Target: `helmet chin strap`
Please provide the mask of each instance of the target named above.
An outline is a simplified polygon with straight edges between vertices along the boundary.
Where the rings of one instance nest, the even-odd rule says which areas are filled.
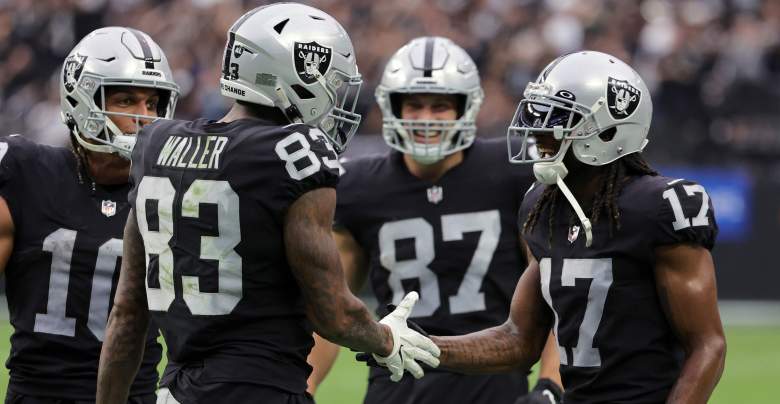
[[[107,127],[113,134],[112,144],[113,148],[112,152],[115,152],[126,159],[131,159],[132,151],[135,145],[137,133],[134,135],[127,135],[122,131],[118,127],[108,116],[105,121]],[[138,123],[135,130],[140,131]]]
[[[295,123],[304,123],[300,112],[296,106],[292,104],[284,91],[281,86],[277,85],[274,90],[277,96],[278,102],[278,106],[283,112],[290,122]]]
[[[586,235],[586,247],[591,247],[593,239],[592,230],[592,225],[589,219],[584,213],[580,205],[562,179],[569,173],[563,162],[563,159],[571,143],[571,140],[564,140],[561,145],[561,149],[558,156],[555,161],[535,163],[533,166],[534,175],[538,181],[544,184],[549,185],[555,184],[562,192],[577,215],[581,223]]]
[[[105,120],[106,130],[112,131],[113,137],[113,143],[108,143],[99,139],[95,139],[103,144],[97,144],[89,142],[79,133],[79,129],[74,126],[72,130],[79,144],[86,149],[94,152],[111,154],[115,153],[129,160],[136,141],[135,135],[126,135],[115,125],[111,119],[107,118]]]

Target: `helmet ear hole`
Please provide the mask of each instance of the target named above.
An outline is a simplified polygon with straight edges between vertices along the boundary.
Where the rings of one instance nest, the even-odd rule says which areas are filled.
[[[304,87],[298,84],[293,84],[291,87],[296,94],[300,99],[312,99],[316,96]]]
[[[610,141],[614,138],[617,131],[617,130],[616,126],[611,128],[607,129],[598,135],[601,140],[605,142],[609,142]]]

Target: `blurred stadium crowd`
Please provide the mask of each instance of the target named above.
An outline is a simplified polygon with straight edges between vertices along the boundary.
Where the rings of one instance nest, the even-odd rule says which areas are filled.
[[[655,162],[717,163],[753,161],[768,163],[780,156],[780,11],[780,0],[409,0],[314,0],[306,2],[333,15],[346,27],[356,46],[358,63],[365,80],[360,100],[364,121],[360,133],[379,133],[380,119],[372,94],[390,52],[414,37],[426,34],[447,36],[468,50],[478,63],[487,97],[478,121],[482,136],[502,136],[526,85],[544,65],[558,55],[583,48],[609,52],[637,67],[654,93],[655,114],[649,151]],[[97,27],[108,25],[132,26],[148,33],[165,49],[183,94],[176,115],[181,118],[218,117],[228,104],[219,94],[218,81],[226,29],[243,11],[266,2],[259,1],[223,0],[0,0],[0,127],[4,133],[20,132],[46,143],[65,143],[65,131],[59,120],[58,73],[63,59],[79,39]]]

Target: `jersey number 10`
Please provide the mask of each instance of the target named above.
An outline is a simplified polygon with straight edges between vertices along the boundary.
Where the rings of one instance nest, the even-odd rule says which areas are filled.
[[[75,337],[76,318],[67,316],[66,311],[72,259],[76,240],[77,231],[61,228],[50,234],[44,239],[42,249],[52,254],[51,271],[49,282],[47,305],[45,313],[35,313],[34,332]],[[103,341],[109,309],[113,276],[117,266],[117,261],[122,255],[122,240],[112,238],[100,246],[93,276],[92,283],[87,324],[88,328],[99,341]]]

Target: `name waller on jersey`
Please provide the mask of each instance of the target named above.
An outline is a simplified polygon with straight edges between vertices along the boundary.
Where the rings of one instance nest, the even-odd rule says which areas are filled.
[[[228,137],[212,135],[206,136],[170,136],[161,150],[156,161],[157,166],[174,168],[193,169],[206,169],[211,170],[220,168],[220,162],[223,151],[228,142]]]

